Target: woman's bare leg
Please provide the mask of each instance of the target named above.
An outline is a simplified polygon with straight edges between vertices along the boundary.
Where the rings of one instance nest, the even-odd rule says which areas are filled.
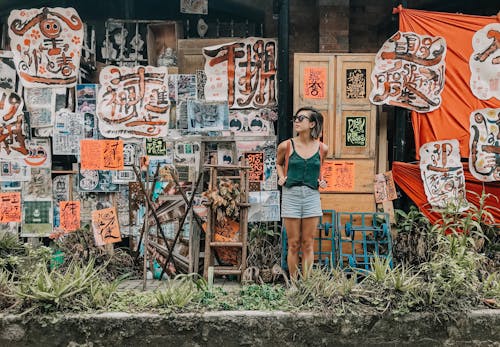
[[[284,223],[286,230],[288,242],[287,261],[290,277],[293,280],[297,279],[297,275],[299,259],[299,253],[301,242],[301,236],[300,232],[301,226],[301,218],[284,218]]]
[[[310,217],[308,218],[303,218],[301,225],[301,233],[302,237],[301,240],[302,262],[302,269],[304,276],[308,275],[309,271],[312,267],[314,260],[314,236],[316,236],[319,219],[319,217]]]

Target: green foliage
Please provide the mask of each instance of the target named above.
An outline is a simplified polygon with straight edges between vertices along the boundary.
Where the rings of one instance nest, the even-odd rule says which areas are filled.
[[[206,286],[206,282],[200,281],[193,281],[193,275],[178,275],[173,280],[169,280],[163,288],[155,292],[155,296],[158,306],[171,309],[181,309],[195,302],[203,288]]]
[[[12,278],[11,274],[5,270],[0,269],[0,311],[8,308],[12,306],[16,301],[14,291],[16,287],[16,284]]]
[[[273,310],[285,308],[285,289],[281,286],[276,286],[265,284],[261,285],[253,284],[247,286],[243,286],[239,293],[239,297],[237,300],[237,308],[245,310]]]

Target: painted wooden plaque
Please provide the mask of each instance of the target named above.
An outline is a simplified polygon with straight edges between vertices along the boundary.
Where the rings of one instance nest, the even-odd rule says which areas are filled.
[[[498,109],[483,109],[472,112],[470,118],[470,145],[469,168],[472,175],[479,180],[487,182],[500,181],[500,108]]]

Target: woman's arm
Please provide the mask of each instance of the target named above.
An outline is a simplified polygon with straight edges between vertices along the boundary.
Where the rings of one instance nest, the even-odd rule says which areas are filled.
[[[279,144],[278,148],[277,149],[277,159],[276,164],[278,179],[278,185],[282,186],[285,184],[287,177],[285,176],[284,169],[286,158],[286,157],[290,153],[286,153],[288,148],[288,144],[290,140],[286,140]]]

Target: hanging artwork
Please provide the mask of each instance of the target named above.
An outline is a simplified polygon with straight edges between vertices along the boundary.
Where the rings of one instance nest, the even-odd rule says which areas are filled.
[[[20,161],[16,160],[3,160],[2,161],[0,157],[0,182],[4,182],[9,181],[9,182],[16,181],[26,181],[30,180],[31,176],[31,171],[29,166]]]
[[[53,230],[52,219],[53,221],[52,210],[52,200],[43,201],[39,200],[35,201],[28,201],[24,200],[22,205],[23,213],[23,223],[21,229],[21,237],[48,237]]]
[[[280,191],[260,191],[258,192],[249,192],[248,200],[250,204],[250,207],[248,211],[248,222],[280,221]]]
[[[249,181],[264,181],[264,152],[245,152],[244,155],[246,164],[252,168],[248,172],[248,177]]]
[[[73,113],[66,109],[63,109],[56,113],[52,140],[53,154],[60,155],[78,155],[80,152],[80,141],[83,137],[84,129],[84,119],[82,113]]]
[[[80,64],[80,58],[84,32],[82,21],[74,8],[49,8],[45,7],[41,9],[12,10],[8,19],[9,33],[15,64],[23,86],[29,88],[59,86],[74,87],[76,83]]]
[[[257,110],[230,110],[229,117],[229,126],[230,130],[234,132],[235,135],[248,136],[266,136],[272,134],[271,127],[271,122],[263,118],[263,113],[270,110],[266,109],[259,109]]]
[[[5,224],[3,223],[16,222],[21,222],[21,196],[19,192],[10,192],[8,193],[0,193],[0,223]]]
[[[48,168],[31,168],[31,179],[23,184],[23,200],[52,200],[52,185],[51,170]]]
[[[0,88],[4,89],[8,89],[13,91],[17,91],[17,75],[13,59],[10,57],[3,56],[3,54],[0,54]]]
[[[12,158],[20,158],[28,154],[25,141],[24,124],[23,101],[19,95],[11,90],[0,88],[0,155],[3,159]]]
[[[113,183],[113,178],[112,171],[92,170],[84,170],[80,169],[78,176],[78,190],[81,192],[117,192],[119,189],[119,185]]]
[[[61,201],[59,204],[60,223],[60,227],[63,231],[68,232],[77,231],[80,227],[80,201]]]
[[[205,100],[205,96],[204,92],[205,86],[207,79],[207,77],[204,71],[199,69],[197,70],[196,71],[196,82],[197,94],[196,99],[201,100]]]
[[[245,152],[264,152],[264,180],[261,184],[261,190],[276,190],[277,188],[276,154],[276,140],[270,141],[236,141],[237,154],[237,158],[235,162],[241,161]]]
[[[98,92],[97,105],[97,113],[99,118],[98,127],[104,137],[113,138],[118,136],[127,138],[134,137],[163,137],[167,135],[168,129],[170,103],[169,98],[167,81],[168,73],[166,67],[139,66],[133,67],[125,67],[107,66],[100,72],[100,81],[101,87]]]
[[[252,108],[273,107],[277,105],[278,90],[277,71],[277,43],[275,39],[252,37],[235,42],[203,48],[203,54],[205,58],[205,71],[207,78],[205,89],[205,97],[207,101],[227,101],[230,108]]]
[[[34,137],[26,141],[28,152],[27,156],[24,157],[24,163],[32,167],[36,167],[51,168],[52,161],[51,160],[51,155],[50,140],[47,138],[36,138]]]
[[[229,123],[229,112],[227,104],[224,102],[208,102],[193,100],[187,100],[188,127],[189,131],[214,131],[228,129]]]
[[[162,156],[166,155],[166,143],[164,139],[158,138],[149,138],[147,139],[146,140],[146,154],[149,156]]]
[[[350,192],[354,191],[355,183],[355,163],[352,161],[325,160],[322,167],[322,176],[328,185],[324,188],[320,188],[319,190],[321,193],[330,192]]]
[[[124,159],[123,140],[96,140],[86,139],[80,141],[80,161],[82,170],[122,170],[124,166]]]
[[[472,39],[473,52],[469,60],[470,70],[471,70],[470,87],[473,94],[478,98],[484,100],[492,98],[500,99],[500,22],[487,25],[475,33]]]
[[[433,207],[445,208],[450,205],[454,206],[460,211],[464,211],[468,209],[468,203],[466,199],[464,170],[460,159],[459,144],[457,139],[425,143],[420,149],[420,167],[421,175],[427,200]]]
[[[97,246],[102,246],[106,244],[116,243],[121,241],[121,237],[117,215],[115,208],[104,208],[106,209],[97,210],[92,212],[92,227],[94,235],[95,242]]]
[[[52,198],[54,206],[53,215],[53,227],[60,227],[60,214],[59,203],[62,201],[66,201],[70,199],[70,177],[69,173],[64,175],[60,175],[53,178],[52,183]]]
[[[303,95],[304,99],[322,99],[326,98],[327,94],[327,86],[328,88],[327,79],[327,67],[304,67],[303,84]]]
[[[444,87],[446,44],[444,38],[420,35],[409,32],[398,32],[387,40],[377,54],[375,60],[375,67],[371,76],[373,88],[370,94],[370,101],[377,105],[386,104],[405,108],[419,112],[428,112],[439,108],[441,101],[441,93]]]
[[[380,203],[397,199],[397,194],[393,177],[392,171],[386,171],[388,172],[377,174],[375,175],[374,184],[375,202]]]
[[[482,109],[471,112],[470,121],[470,146],[469,169],[472,175],[479,180],[485,182],[500,181],[500,109]]]
[[[177,83],[177,89],[176,87],[177,95],[176,101],[182,100],[193,99],[197,97],[196,75],[192,74],[179,74],[176,79]]]
[[[193,14],[199,14],[204,15],[208,14],[208,0],[180,0],[180,12],[182,13]]]
[[[26,105],[26,107],[30,114],[30,127],[34,128],[47,127],[53,127],[53,115],[55,108],[56,93],[52,89],[46,88],[24,88],[24,98]]]

